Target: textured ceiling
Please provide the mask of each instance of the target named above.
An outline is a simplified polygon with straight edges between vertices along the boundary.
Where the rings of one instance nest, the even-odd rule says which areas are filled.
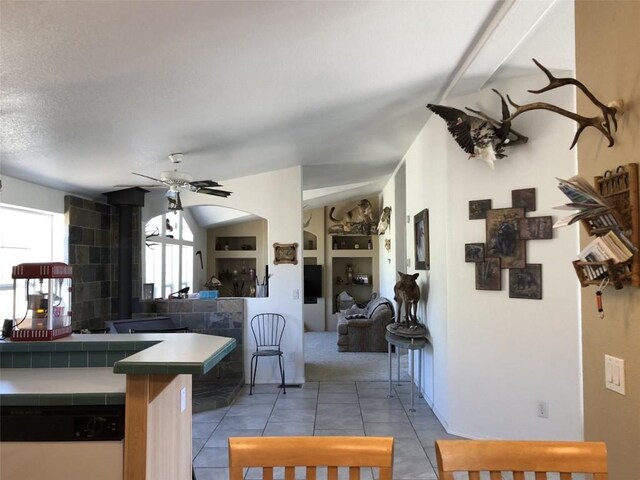
[[[534,53],[553,69],[567,67],[562,42],[573,41],[573,22],[567,33],[567,17],[572,18],[573,2],[546,0],[498,1],[494,0],[446,1],[333,2],[315,1],[285,2],[202,1],[198,2],[30,2],[0,2],[0,66],[2,119],[1,174],[94,198],[118,185],[139,183],[132,170],[155,177],[172,166],[166,156],[176,151],[186,154],[181,168],[203,179],[223,180],[302,164],[306,204],[380,190],[428,118],[427,103],[475,90],[503,75],[533,73],[529,58]]]

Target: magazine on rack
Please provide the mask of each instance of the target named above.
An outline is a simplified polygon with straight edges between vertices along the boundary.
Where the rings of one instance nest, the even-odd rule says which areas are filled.
[[[577,210],[577,212],[557,220],[553,226],[555,228],[570,225],[579,220],[587,219],[602,216],[598,220],[603,224],[598,226],[602,228],[611,227],[615,227],[619,225],[612,214],[606,215],[610,211],[611,207],[601,195],[583,178],[579,176],[574,176],[567,180],[557,178],[559,183],[558,187],[572,202],[553,208],[567,210]]]

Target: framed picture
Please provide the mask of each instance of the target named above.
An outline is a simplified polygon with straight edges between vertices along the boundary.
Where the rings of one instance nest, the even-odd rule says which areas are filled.
[[[483,262],[479,262],[475,264],[475,270],[476,290],[501,290],[501,262],[499,258],[488,258]]]
[[[525,268],[515,268],[509,270],[509,298],[535,299],[542,299],[542,287],[541,264],[526,264]]]
[[[278,243],[274,243],[274,264],[297,264],[297,243],[283,244]]]
[[[525,264],[525,241],[520,239],[518,230],[519,224],[519,219],[524,218],[524,208],[505,208],[501,209],[494,209],[487,211],[486,228],[486,246],[485,257],[499,257],[501,268],[524,268]]]
[[[486,212],[491,209],[492,203],[492,199],[485,199],[481,200],[475,200],[469,201],[469,219],[486,219]]]
[[[430,266],[429,247],[429,218],[428,209],[425,209],[414,216],[415,254],[415,270],[429,270]]]
[[[518,227],[520,239],[524,240],[541,239],[552,239],[552,216],[543,216],[541,217],[531,217],[519,219]]]
[[[485,259],[485,243],[469,243],[465,245],[465,262],[475,262],[473,263],[483,262]]]
[[[535,188],[528,188],[526,189],[512,190],[512,208],[524,208],[525,212],[530,212],[536,210],[536,197]]]

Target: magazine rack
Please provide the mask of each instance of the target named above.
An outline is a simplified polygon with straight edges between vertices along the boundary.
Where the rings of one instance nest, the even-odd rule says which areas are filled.
[[[582,221],[589,234],[598,236],[603,235],[613,228],[619,228],[635,247],[640,248],[640,216],[638,188],[638,163],[631,163],[626,165],[618,167],[615,172],[608,171],[602,176],[596,176],[594,180],[595,188],[612,208],[609,212]],[[617,290],[623,288],[623,282],[630,280],[632,286],[640,288],[640,250],[626,262],[615,264],[610,260],[603,262],[597,262],[573,261],[574,268],[582,286],[597,285],[602,282],[602,275],[592,280],[594,271],[603,270]]]
[[[630,261],[617,264],[611,259],[604,262],[589,262],[577,260],[573,261],[574,267],[579,280],[582,287],[593,285],[600,285],[605,276],[609,278],[611,283],[615,289],[623,289],[623,281],[627,280],[631,278],[631,273],[627,267]],[[595,275],[598,278],[592,279]]]

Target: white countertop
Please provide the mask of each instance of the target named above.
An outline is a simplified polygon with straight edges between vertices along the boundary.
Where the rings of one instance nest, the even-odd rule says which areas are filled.
[[[113,368],[12,368],[0,370],[0,395],[16,395],[101,394],[125,393],[126,376],[113,373]]]

